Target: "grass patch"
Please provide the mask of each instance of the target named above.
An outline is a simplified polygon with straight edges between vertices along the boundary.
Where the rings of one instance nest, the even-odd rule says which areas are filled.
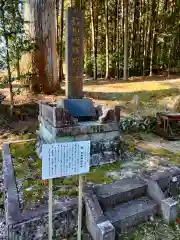
[[[163,222],[162,220],[158,219],[155,220],[151,222],[148,222],[137,227],[135,231],[131,233],[125,234],[123,239],[126,240],[166,240],[164,239],[172,240],[176,240],[180,239],[180,225],[175,223],[169,226],[164,223]],[[117,239],[122,239],[121,237]]]
[[[151,154],[152,153],[154,155],[165,157],[167,157],[169,159],[169,163],[180,165],[180,153],[175,153],[170,151],[166,149],[161,148],[159,149],[152,150]]]

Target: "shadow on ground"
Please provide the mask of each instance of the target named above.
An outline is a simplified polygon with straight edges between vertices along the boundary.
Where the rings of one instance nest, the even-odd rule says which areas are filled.
[[[166,81],[174,79],[175,80],[180,78],[180,76],[174,75],[170,76],[172,77],[167,78],[167,76],[161,75],[153,75],[155,76],[138,77],[132,77],[125,81],[122,79],[111,79],[107,80],[103,78],[97,79],[98,80],[93,80],[92,78],[88,80],[88,79],[84,81],[84,85],[86,86],[93,85],[104,85],[108,84],[125,83],[134,83],[143,82],[160,81]]]
[[[17,137],[18,135],[21,139],[24,135],[29,134],[30,137],[34,135],[38,127],[38,105],[34,103],[31,104],[27,104],[15,105],[14,108],[14,113],[13,117],[10,116],[9,111],[9,105],[1,104],[0,107],[0,142],[2,142],[12,137]]]
[[[4,139],[8,139],[10,135],[23,136],[23,134],[35,134],[38,127],[38,104],[34,103],[15,105],[14,109],[14,113],[13,117],[10,117],[9,112],[9,104],[0,104],[0,139],[1,143]],[[141,104],[140,106],[143,111],[144,106],[156,109],[160,105],[159,101],[167,97],[172,97],[176,96],[180,94],[180,90],[176,88],[172,88],[170,89],[159,90],[147,91],[139,91],[127,93],[123,92],[115,92],[111,93],[105,92],[85,92],[86,97],[91,97],[96,103],[96,100],[109,100],[113,105],[113,102],[119,102],[120,105],[125,106],[128,111],[128,102],[130,102],[135,94],[140,97]]]
[[[138,95],[139,96],[141,101],[148,101],[158,99],[158,100],[169,96],[175,96],[180,94],[180,89],[175,88],[171,88],[171,89],[158,90],[148,91],[144,91],[126,92],[105,92],[101,92],[95,91],[97,92],[92,92],[88,91],[84,92],[87,97],[90,97],[94,99],[101,100],[111,100],[127,101],[131,101],[134,95]]]

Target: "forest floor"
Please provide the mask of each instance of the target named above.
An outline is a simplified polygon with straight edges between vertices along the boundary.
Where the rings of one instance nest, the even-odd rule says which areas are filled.
[[[136,94],[139,99],[138,114],[146,116],[147,115],[154,115],[157,111],[161,111],[165,109],[165,106],[172,104],[177,96],[180,96],[180,77],[174,77],[171,79],[161,76],[156,76],[152,77],[144,77],[130,78],[127,82],[110,80],[108,81],[101,79],[97,81],[89,80],[84,81],[84,95],[92,99],[95,104],[117,105],[115,104],[121,105],[122,109],[122,115],[128,115],[134,112],[134,106],[133,99]],[[52,95],[34,94],[30,93],[26,87],[22,87],[19,83],[14,83],[13,90],[16,94],[14,98],[15,102],[15,116],[11,119],[8,114],[9,102],[9,88],[0,89],[0,93],[6,96],[4,103],[0,105],[0,146],[3,142],[20,139],[35,138],[36,132],[38,128],[38,100],[47,100],[54,103],[57,99],[64,98],[64,96],[58,94]],[[168,227],[160,221],[153,221],[143,225],[135,232],[126,236],[125,239],[132,240],[151,240],[158,239],[160,240],[169,239],[173,240],[180,239],[180,228],[178,223],[170,227]],[[135,134],[130,136],[126,136],[128,141],[132,141],[141,147],[148,146],[150,151],[154,151],[155,154],[170,158],[174,163],[176,158],[180,162],[180,142],[172,143],[163,140],[153,134],[147,134],[143,133],[140,137]]]
[[[110,80],[110,81],[99,80],[97,81],[90,80],[84,81],[84,95],[92,99],[94,103],[99,104],[114,105],[119,104],[122,108],[122,115],[128,115],[134,112],[134,108],[133,99],[135,95],[138,95],[139,100],[138,113],[145,116],[155,114],[157,111],[164,110],[167,104],[172,104],[175,98],[180,95],[180,76],[179,78],[175,76],[170,80],[163,76],[155,76],[153,77],[144,77],[146,78],[138,77],[130,78],[127,82]],[[6,139],[21,138],[24,133],[33,133],[37,130],[38,100],[46,100],[53,102],[60,98],[64,98],[64,96],[57,93],[56,95],[47,95],[39,94],[35,95],[29,92],[27,88],[15,83],[13,89],[16,94],[14,96],[16,113],[14,117],[10,119],[8,114],[9,102],[9,88],[0,89],[0,92],[6,96],[4,103],[0,105],[0,143]]]

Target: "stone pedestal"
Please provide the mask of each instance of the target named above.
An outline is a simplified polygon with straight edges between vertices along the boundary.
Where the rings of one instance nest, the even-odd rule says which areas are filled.
[[[120,112],[120,108],[118,112],[118,107],[110,108],[111,114],[107,111],[107,113],[103,115],[103,110],[100,116],[98,115],[99,111],[97,109],[89,99],[75,100],[70,99],[70,100],[65,99],[57,102],[57,104],[50,104],[43,102],[39,102],[39,125],[37,147],[37,154],[41,157],[41,152],[42,144],[49,143],[54,143],[70,141],[80,141],[91,140],[91,166],[95,166],[100,165],[105,163],[109,163],[117,161],[120,155],[120,150],[119,135],[120,137],[118,122],[119,124]]]

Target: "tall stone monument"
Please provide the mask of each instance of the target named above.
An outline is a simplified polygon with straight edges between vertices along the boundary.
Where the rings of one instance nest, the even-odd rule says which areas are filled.
[[[70,7],[67,9],[66,18],[66,98],[75,99],[79,99],[83,97],[83,91],[82,93],[83,87],[83,42],[84,22],[84,18],[83,13],[81,9],[77,7]]]

